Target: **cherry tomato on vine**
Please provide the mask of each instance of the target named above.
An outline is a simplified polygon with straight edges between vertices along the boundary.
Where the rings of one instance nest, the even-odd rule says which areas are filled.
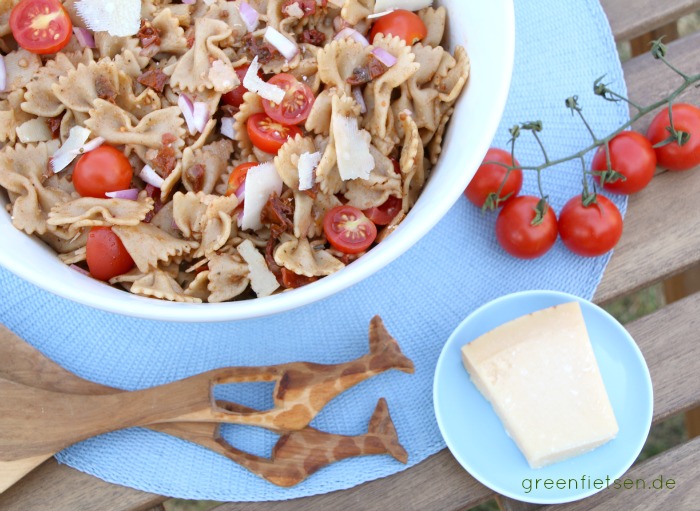
[[[496,148],[490,148],[472,180],[464,192],[466,197],[476,206],[482,208],[486,202],[490,194],[497,194],[507,174],[507,169],[499,164],[486,162],[499,162],[511,166],[519,166],[518,161],[513,159],[509,152]],[[519,194],[522,187],[523,179],[522,169],[514,169],[510,174],[504,185],[500,195],[499,207]]]
[[[128,272],[134,267],[134,261],[119,238],[110,227],[92,227],[89,232],[86,247],[86,257],[87,263],[90,273],[94,278],[105,281]]]
[[[370,42],[374,41],[377,34],[381,33],[400,37],[410,46],[424,39],[427,35],[427,28],[419,16],[412,12],[407,10],[398,9],[378,18],[373,25],[370,35]]]
[[[259,113],[250,117],[247,122],[247,131],[253,145],[262,151],[275,155],[286,142],[288,138],[293,138],[303,132],[296,126],[288,126],[275,122],[263,113]]]
[[[105,193],[129,189],[133,175],[133,169],[128,159],[120,150],[108,145],[103,145],[80,156],[75,166],[72,177],[73,183],[77,192],[84,197],[106,198]]]
[[[56,53],[68,44],[72,35],[73,26],[70,17],[59,0],[22,0],[11,11],[9,22],[12,33],[19,46],[33,53],[40,54],[49,54]]]
[[[384,226],[390,224],[392,220],[396,217],[403,208],[403,200],[394,196],[390,196],[388,200],[383,204],[379,206],[363,210],[364,215],[368,217],[376,226]]]
[[[243,80],[248,70],[249,65],[244,65],[234,69],[241,83],[238,87],[222,95],[222,100],[229,105],[238,108],[243,102],[243,96],[248,90],[243,84]],[[258,76],[262,78],[262,71],[259,71]]]
[[[594,257],[602,255],[613,249],[620,239],[623,229],[623,219],[616,205],[604,196],[597,195],[595,202],[585,207],[581,196],[574,197],[565,205],[560,214],[559,221],[559,232],[563,242],[567,248],[579,256]]]
[[[555,243],[558,235],[556,215],[551,207],[547,206],[541,222],[536,225],[532,225],[537,215],[537,207],[541,199],[531,196],[520,196],[508,201],[503,207],[496,221],[496,235],[500,244],[507,252],[515,257],[523,259],[533,259],[541,256],[550,250]]]
[[[285,96],[280,105],[263,98],[262,102],[265,112],[271,119],[285,125],[296,125],[302,123],[307,119],[315,100],[315,97],[310,87],[303,83],[298,81],[293,75],[282,73],[274,76],[267,82],[281,88],[285,91]]]
[[[614,137],[609,143],[609,148],[611,168],[624,176],[626,180],[620,179],[613,182],[605,182],[603,188],[609,191],[622,194],[631,194],[639,192],[649,184],[654,176],[657,162],[656,154],[649,140],[640,133],[633,131],[625,131]],[[605,146],[600,146],[592,161],[592,171],[604,171],[608,169]],[[601,178],[596,174],[593,178],[600,184]]]
[[[237,193],[242,185],[244,184],[249,169],[259,165],[259,163],[253,162],[239,164],[232,172],[229,177],[227,187],[226,196],[230,196]]]
[[[672,142],[660,147],[655,147],[656,154],[659,166],[674,171],[688,170],[700,164],[700,108],[690,104],[681,103],[672,105],[673,124],[676,131],[688,133],[690,137],[683,145],[679,145],[677,141]],[[652,121],[647,132],[647,136],[654,147],[670,137],[670,121],[668,107],[659,113]]]
[[[363,252],[369,248],[375,240],[377,236],[377,229],[374,223],[367,218],[360,210],[351,206],[346,205],[335,207],[327,212],[324,218],[323,226],[325,235],[332,246],[336,249],[347,254],[357,254]]]

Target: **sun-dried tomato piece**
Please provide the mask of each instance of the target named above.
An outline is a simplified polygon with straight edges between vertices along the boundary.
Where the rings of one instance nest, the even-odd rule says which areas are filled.
[[[372,80],[386,73],[389,68],[372,54],[369,54],[369,60],[367,66],[368,67],[370,76]]]
[[[279,284],[283,286],[282,273],[282,268],[275,262],[274,257],[274,250],[277,240],[271,236],[266,246],[265,253],[265,260],[267,264],[268,268],[275,276]]]
[[[140,75],[137,79],[138,82],[145,86],[154,89],[157,93],[162,93],[167,82],[168,82],[169,78],[161,69],[156,68],[147,71]]]
[[[307,29],[302,32],[302,42],[313,45],[318,46],[323,46],[327,40],[326,34],[315,29]]]
[[[154,206],[152,210],[148,212],[146,216],[143,221],[146,223],[150,223],[155,215],[162,209],[163,205],[161,198],[161,190],[147,183],[145,189],[149,197],[151,197],[154,201]]]
[[[291,204],[291,200],[283,200],[275,193],[273,193],[263,208],[261,214],[261,223],[270,225],[271,233],[271,237],[278,238],[286,231],[293,229],[293,223],[291,219],[294,213],[294,210]]]
[[[346,79],[347,83],[353,86],[363,85],[368,83],[387,72],[389,68],[376,58],[370,54],[367,64],[355,68],[351,76]]]
[[[155,156],[150,159],[151,166],[161,177],[165,178],[169,176],[175,168],[177,164],[176,154],[172,144],[176,139],[173,134],[167,133],[162,136],[162,145]]]
[[[160,31],[155,27],[148,21],[142,19],[140,30],[136,35],[140,39],[141,47],[145,49],[153,45],[159,46],[161,42],[160,35]]]
[[[63,115],[59,116],[50,118],[46,118],[45,121],[51,133],[52,139],[58,139],[60,136],[60,131]]]
[[[95,81],[95,90],[98,98],[102,99],[114,104],[117,96],[117,91],[113,86],[109,79],[101,75],[98,75]]]
[[[257,56],[259,63],[266,64],[270,62],[279,55],[279,51],[271,45],[263,41],[258,40],[253,34],[247,34],[243,39],[246,49],[253,57]]]
[[[289,289],[294,289],[305,286],[318,280],[318,277],[309,277],[297,274],[286,268],[282,267],[281,272],[282,286]]]
[[[205,167],[201,164],[196,164],[191,167],[185,171],[185,176],[184,176],[191,185],[195,193],[202,191],[204,183],[204,179],[206,172]]]

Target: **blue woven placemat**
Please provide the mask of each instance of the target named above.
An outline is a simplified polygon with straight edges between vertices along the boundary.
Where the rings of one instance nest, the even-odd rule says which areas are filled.
[[[434,367],[442,346],[458,323],[478,306],[505,293],[534,288],[560,290],[588,298],[592,297],[609,258],[583,259],[569,254],[560,242],[545,258],[531,262],[518,261],[502,253],[494,237],[494,215],[484,215],[462,199],[422,242],[386,269],[349,290],[314,305],[271,318],[225,324],[174,324],[133,319],[101,312],[57,298],[0,269],[0,321],[62,365],[81,376],[108,385],[131,390],[153,386],[221,366],[262,365],[301,360],[329,363],[342,362],[360,356],[367,350],[367,326],[372,315],[382,314],[389,329],[416,364],[416,375],[387,373],[354,388],[334,400],[312,424],[319,429],[342,434],[363,434],[378,398],[386,396],[401,440],[409,453],[411,467],[444,447],[432,410],[432,383]],[[494,144],[506,147],[509,126],[522,121],[542,119],[545,129],[541,136],[553,157],[566,156],[590,143],[589,134],[564,106],[565,97],[576,94],[595,131],[604,135],[628,119],[625,104],[610,104],[592,95],[592,81],[604,74],[617,91],[626,89],[608,22],[597,0],[516,0],[517,43],[514,76],[506,112]],[[131,429],[97,437],[67,449],[57,456],[59,461],[105,480],[164,495],[195,499],[250,501],[289,499],[346,488],[402,470],[406,467],[386,456],[352,459],[330,466],[295,488],[281,489],[257,478],[228,460],[196,446],[146,429]],[[570,197],[580,193],[580,163],[553,168],[544,175],[545,186],[557,212]],[[236,446],[257,454],[268,454],[277,437],[252,428],[225,426],[223,435]],[[223,389],[220,395],[261,409],[270,403],[269,386],[246,385]],[[534,164],[542,159],[535,143],[524,135],[517,154],[522,164]],[[525,192],[537,194],[533,176],[526,176]],[[624,199],[614,200],[624,210]]]

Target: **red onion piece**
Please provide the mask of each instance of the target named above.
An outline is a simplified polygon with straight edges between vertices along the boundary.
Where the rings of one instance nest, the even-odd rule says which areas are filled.
[[[89,48],[96,48],[95,40],[91,32],[85,28],[79,27],[74,27],[73,31],[78,41],[82,47]]]
[[[195,129],[200,133],[204,132],[205,128],[211,117],[208,104],[203,102],[195,102],[193,106],[193,121]]]
[[[393,55],[384,49],[382,48],[375,48],[372,53],[376,58],[386,66],[390,68],[394,66],[397,63],[398,59]]]
[[[71,269],[76,271],[81,274],[86,276],[90,276],[90,273],[86,270],[79,266],[75,264],[68,265]]]
[[[7,76],[6,67],[4,59],[4,58],[0,53],[0,91],[5,91],[7,84]]]
[[[259,19],[259,13],[245,1],[241,1],[239,5],[239,11],[244,22],[249,32],[253,32],[258,27]]]
[[[357,103],[360,105],[361,109],[361,113],[364,114],[367,112],[367,109],[365,101],[360,87],[353,87],[352,90],[353,96]]]
[[[299,53],[299,49],[297,45],[275,29],[271,27],[268,27],[265,32],[264,39],[278,50],[287,60],[291,60]]]
[[[160,189],[164,182],[163,178],[159,176],[151,166],[145,165],[139,174],[139,177],[146,183],[151,185],[156,188]]]
[[[344,39],[349,37],[359,43],[364,47],[369,46],[369,41],[361,34],[356,30],[348,27],[340,31],[333,39],[336,40]]]
[[[194,120],[194,106],[192,102],[189,97],[184,94],[180,94],[178,101],[178,105],[182,112],[184,118],[187,124],[190,135],[194,135],[196,132],[196,126]]]
[[[235,194],[239,201],[240,202],[244,201],[245,195],[245,187],[246,189],[245,183],[245,179],[243,182],[236,191]]]
[[[192,5],[196,3],[196,0],[182,0],[182,2],[183,4]]]
[[[135,201],[138,197],[139,190],[135,188],[131,188],[133,189],[122,190],[110,192],[106,192],[105,195],[110,198],[129,200]]]

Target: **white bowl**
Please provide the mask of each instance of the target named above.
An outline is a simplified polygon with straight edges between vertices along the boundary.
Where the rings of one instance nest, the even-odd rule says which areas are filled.
[[[207,322],[237,320],[271,315],[293,309],[327,297],[353,285],[384,267],[403,254],[435,226],[457,200],[474,175],[491,142],[501,118],[508,94],[513,64],[515,28],[513,0],[493,0],[486,2],[471,0],[437,0],[437,4],[447,6],[449,28],[448,33],[451,49],[456,45],[465,45],[471,61],[471,74],[467,88],[458,103],[444,142],[444,150],[440,160],[415,207],[396,231],[377,247],[341,271],[305,287],[266,298],[218,304],[190,304],[172,303],[133,295],[84,276],[60,262],[52,250],[39,241],[14,228],[4,207],[7,202],[4,193],[0,193],[0,237],[3,241],[0,253],[0,264],[22,278],[52,293],[83,304],[110,312],[149,319],[188,322]]]

